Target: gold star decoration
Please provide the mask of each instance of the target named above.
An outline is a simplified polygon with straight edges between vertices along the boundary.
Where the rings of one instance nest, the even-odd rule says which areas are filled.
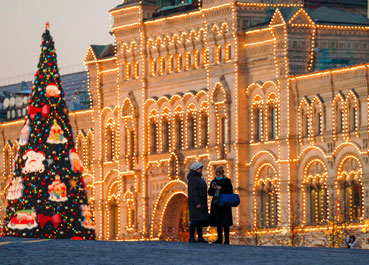
[[[72,179],[68,182],[70,182],[70,190],[75,189],[77,189],[77,181],[73,179]]]

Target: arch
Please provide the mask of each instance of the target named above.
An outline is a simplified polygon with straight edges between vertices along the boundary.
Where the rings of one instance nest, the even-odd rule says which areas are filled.
[[[215,104],[226,103],[228,100],[229,95],[228,94],[226,90],[221,83],[218,82],[215,86],[215,87],[212,94],[212,103]]]
[[[162,233],[162,226],[163,216],[167,205],[173,194],[178,193],[182,193],[187,196],[187,184],[184,182],[180,180],[172,180],[165,185],[160,192],[155,204],[151,221],[151,228],[150,235],[152,238],[155,237],[160,237]]]
[[[301,186],[302,193],[303,211],[303,223],[310,225],[319,225],[325,222],[329,215],[328,207],[329,203],[329,197],[327,183],[328,175],[328,171],[325,163],[321,159],[313,157],[305,164]]]
[[[121,196],[119,180],[115,180],[114,182],[110,183],[111,184],[107,187],[106,208],[105,210],[106,214],[106,229],[107,227],[106,235],[107,239],[115,239],[119,236],[120,232],[120,216]]]
[[[179,191],[173,193],[168,199],[165,204],[163,209],[163,213],[161,217],[161,227],[160,231],[159,238],[166,240],[173,240],[188,241],[188,236],[184,232],[189,226],[189,216],[187,202],[187,193]]]
[[[355,223],[360,222],[364,216],[364,189],[362,181],[363,169],[362,164],[360,160],[357,156],[350,154],[346,154],[340,161],[337,168],[336,179],[336,189],[337,207],[337,211],[338,219],[351,223]]]
[[[270,163],[263,163],[257,169],[253,183],[253,192],[254,196],[253,200],[254,214],[254,227],[265,228],[271,228],[275,227],[279,224],[280,220],[280,198],[279,177],[274,165]]]

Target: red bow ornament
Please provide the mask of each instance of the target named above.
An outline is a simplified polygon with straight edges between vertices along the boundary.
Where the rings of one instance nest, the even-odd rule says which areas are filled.
[[[47,216],[42,214],[38,214],[38,224],[39,222],[41,229],[42,227],[43,229],[47,222],[51,221],[56,229],[58,226],[61,222],[61,214],[56,214],[52,216]]]
[[[28,113],[33,120],[37,113],[41,113],[44,119],[45,118],[48,116],[50,109],[49,105],[44,105],[44,106],[40,108],[30,105],[29,104]]]

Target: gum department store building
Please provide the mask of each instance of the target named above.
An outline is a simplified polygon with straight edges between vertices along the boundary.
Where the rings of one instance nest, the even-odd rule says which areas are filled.
[[[223,165],[241,199],[240,207],[234,208],[233,242],[239,242],[258,237],[261,244],[278,244],[298,231],[303,238],[299,244],[323,246],[326,234],[332,224],[342,224],[356,234],[364,245],[369,245],[367,230],[369,223],[369,148],[368,144],[369,56],[369,21],[366,15],[366,1],[318,1],[246,1],[224,0],[183,1],[127,0],[109,11],[113,19],[111,32],[115,39],[114,45],[91,45],[85,58],[85,64],[88,71],[87,83],[92,103],[89,109],[69,113],[76,136],[76,145],[85,165],[84,176],[96,222],[96,232],[99,239],[167,239],[186,240],[188,236],[187,183],[186,175],[192,163],[198,161],[204,164],[204,177],[208,184],[213,177],[215,167]],[[4,216],[7,190],[20,131],[24,120],[14,120],[0,123],[2,159],[0,190],[1,211],[0,217]]]

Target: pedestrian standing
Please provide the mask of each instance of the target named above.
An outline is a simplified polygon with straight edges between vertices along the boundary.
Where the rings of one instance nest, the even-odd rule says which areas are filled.
[[[213,197],[211,205],[210,218],[210,226],[217,227],[217,233],[218,237],[216,241],[212,242],[215,244],[223,244],[223,229],[224,231],[224,244],[229,244],[229,236],[230,228],[233,224],[232,213],[231,207],[219,207],[218,202],[219,197],[222,193],[229,194],[233,194],[233,187],[230,179],[225,176],[223,167],[219,166],[215,171],[215,178],[211,181],[209,189],[208,194]]]
[[[188,205],[190,217],[190,233],[189,242],[193,242],[208,243],[203,237],[203,227],[208,225],[209,215],[208,211],[207,196],[207,185],[205,181],[202,177],[203,164],[197,162],[193,163],[189,172],[187,176],[188,180]],[[195,235],[195,227],[197,231],[198,239],[196,242]]]

